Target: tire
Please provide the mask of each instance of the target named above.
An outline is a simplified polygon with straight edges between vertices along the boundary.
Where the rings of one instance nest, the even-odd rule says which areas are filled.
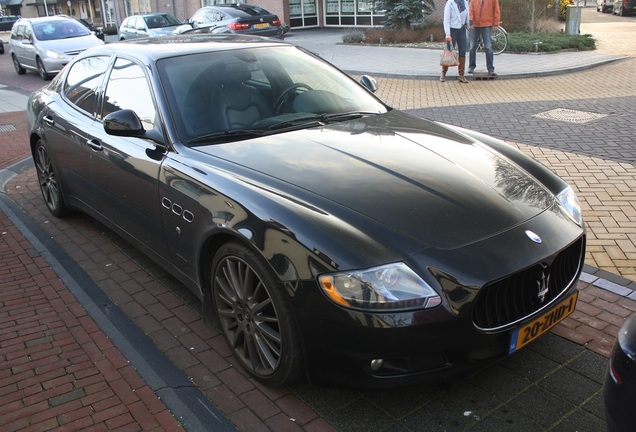
[[[41,78],[46,81],[50,79],[50,75],[47,73],[45,68],[40,58],[37,58],[36,61],[38,73]]]
[[[503,53],[506,49],[508,44],[508,38],[506,33],[502,30],[499,27],[493,35],[492,40],[492,44],[493,54],[496,55]]]
[[[34,159],[38,179],[38,183],[44,200],[50,212],[57,217],[61,217],[71,213],[65,204],[57,174],[50,157],[42,141],[38,140],[35,148]]]
[[[271,386],[281,386],[289,384],[299,379],[303,368],[299,340],[288,302],[279,289],[276,276],[263,262],[261,258],[245,246],[238,242],[230,242],[221,247],[214,257],[212,268],[211,286],[214,305],[220,327],[232,352],[248,373],[264,384]]]
[[[16,56],[12,54],[12,59],[16,73],[19,75],[23,75],[27,72],[26,71],[20,64]]]

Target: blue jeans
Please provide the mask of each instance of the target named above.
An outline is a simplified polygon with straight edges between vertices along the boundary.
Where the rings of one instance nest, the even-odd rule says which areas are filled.
[[[489,72],[494,71],[494,56],[492,46],[492,27],[475,27],[470,33],[470,43],[471,45],[469,57],[469,70],[474,70],[476,67],[476,54],[479,36],[482,38],[485,52],[487,69]]]
[[[465,57],[467,48],[467,34],[466,30],[463,26],[462,28],[451,28],[451,36],[453,41],[453,45],[457,47],[457,52],[459,58]]]

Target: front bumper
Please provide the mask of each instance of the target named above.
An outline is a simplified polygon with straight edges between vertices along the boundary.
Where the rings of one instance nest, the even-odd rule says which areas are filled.
[[[297,317],[305,349],[305,360],[309,378],[312,382],[359,388],[387,388],[440,379],[486,364],[509,355],[515,332],[544,316],[550,316],[542,323],[545,332],[574,310],[572,306],[564,315],[561,303],[576,291],[576,285],[582,269],[585,250],[585,234],[582,228],[565,220],[559,212],[547,211],[528,223],[472,245],[467,245],[456,251],[426,252],[412,258],[423,264],[416,270],[421,274],[428,273],[428,281],[442,293],[443,304],[433,309],[412,311],[373,313],[342,308],[333,304],[309,281],[302,292],[310,293],[307,298],[295,297]],[[497,320],[495,325],[478,327],[482,317],[475,311],[484,303],[480,297],[485,288],[515,279],[514,275],[533,275],[531,270],[538,266],[561,266],[562,256],[568,256],[567,277],[561,277],[562,284],[549,287],[552,292],[530,308],[522,308],[523,315],[510,315],[508,321]],[[545,288],[534,279],[523,284],[503,283],[504,288],[514,293],[522,288],[538,298]],[[539,244],[532,243],[524,232],[528,230],[542,234],[543,241]],[[487,313],[498,313],[503,309],[491,308]],[[511,302],[506,299],[505,308],[510,310]],[[496,297],[502,296],[502,289],[498,288]],[[560,308],[559,313],[550,313]]]

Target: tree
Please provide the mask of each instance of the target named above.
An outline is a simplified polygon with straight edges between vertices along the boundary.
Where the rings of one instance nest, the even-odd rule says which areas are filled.
[[[424,21],[424,15],[429,15],[436,9],[435,0],[381,0],[379,6],[386,11],[386,15],[385,27],[396,29],[406,29],[410,28],[412,24]]]

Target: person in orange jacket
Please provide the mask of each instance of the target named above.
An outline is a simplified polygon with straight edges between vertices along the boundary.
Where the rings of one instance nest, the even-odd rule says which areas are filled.
[[[501,20],[499,0],[471,0],[469,4],[470,14],[470,42],[471,46],[469,56],[469,66],[468,73],[473,73],[476,67],[476,54],[479,37],[481,36],[486,54],[486,63],[489,76],[496,76],[494,65],[494,56],[492,46],[492,32],[495,31]]]

